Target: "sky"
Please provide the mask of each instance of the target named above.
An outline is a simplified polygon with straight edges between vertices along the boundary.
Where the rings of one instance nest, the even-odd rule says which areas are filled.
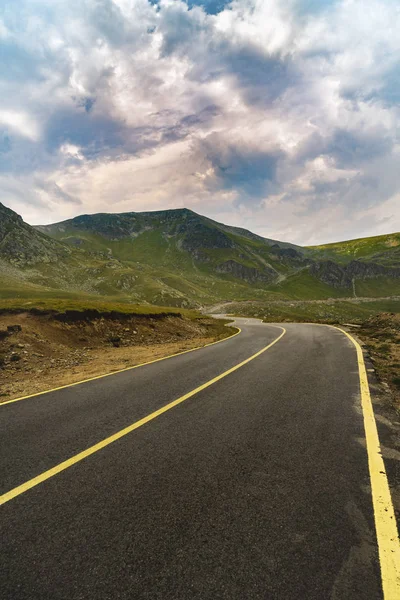
[[[186,207],[224,223],[247,228],[263,236],[303,244],[313,244],[400,231],[400,1],[392,0],[174,0],[0,0],[0,201],[22,215],[31,224],[48,224],[86,213],[144,211]]]

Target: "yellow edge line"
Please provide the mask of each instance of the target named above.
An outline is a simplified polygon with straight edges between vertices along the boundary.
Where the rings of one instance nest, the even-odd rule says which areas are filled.
[[[173,401],[145,417],[83,451],[68,459],[28,481],[7,492],[0,497],[0,505],[4,504],[9,501],[81,461],[123,437],[178,405],[232,373],[256,358],[274,345],[285,335],[286,331],[283,327],[279,327],[282,331],[281,335],[268,345],[256,353],[245,360],[186,394]]]
[[[392,499],[382,454],[371,398],[366,369],[362,349],[359,343],[346,331],[333,325],[313,323],[308,323],[314,325],[321,325],[333,328],[341,332],[352,342],[356,349],[359,376],[361,403],[363,415],[370,480],[376,533],[377,537],[382,586],[384,600],[399,600],[400,596],[400,542]]]
[[[331,326],[340,331],[348,337],[356,348],[359,374],[361,402],[363,413],[369,469],[371,484],[376,533],[378,544],[382,584],[384,600],[400,600],[400,543],[392,500],[384,463],[382,456],[377,427],[370,395],[368,380],[362,349],[358,342],[348,333],[339,327]]]
[[[92,381],[98,379],[107,377],[158,362],[178,356],[188,353],[223,342],[233,338],[241,333],[241,329],[237,327],[234,327],[237,331],[233,334],[221,340],[219,340],[197,347],[186,350],[170,355],[128,367],[108,373],[99,375],[83,380],[36,393],[3,402],[0,402],[0,407],[9,404],[46,394]]]

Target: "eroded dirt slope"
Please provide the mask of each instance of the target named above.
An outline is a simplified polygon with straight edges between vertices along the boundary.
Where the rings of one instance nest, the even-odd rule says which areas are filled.
[[[63,315],[41,314],[24,313],[0,315],[0,402],[99,375],[203,345],[230,335],[231,331],[220,321],[209,318],[193,319],[177,316],[164,316],[160,318],[140,316],[131,316],[112,318],[67,317]]]

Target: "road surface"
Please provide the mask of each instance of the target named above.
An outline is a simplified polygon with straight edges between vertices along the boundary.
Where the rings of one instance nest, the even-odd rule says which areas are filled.
[[[22,600],[134,599],[173,600],[263,599],[372,600],[383,598],[360,394],[356,350],[350,340],[337,329],[309,324],[285,324],[285,330],[253,320],[237,319],[241,334],[218,344],[118,374],[5,405],[0,407],[2,451],[1,472],[2,493],[18,490],[2,508],[2,598]],[[84,451],[103,440],[107,443],[85,455]],[[45,478],[35,485],[31,481],[45,472]],[[122,431],[120,439],[111,438]]]

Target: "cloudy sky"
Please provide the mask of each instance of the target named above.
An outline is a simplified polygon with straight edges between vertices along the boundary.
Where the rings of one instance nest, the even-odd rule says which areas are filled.
[[[187,207],[228,224],[243,226],[265,236],[306,244],[400,231],[400,0],[187,0],[1,0],[0,9],[0,201],[17,211],[31,224],[55,222],[83,213],[140,211]]]

